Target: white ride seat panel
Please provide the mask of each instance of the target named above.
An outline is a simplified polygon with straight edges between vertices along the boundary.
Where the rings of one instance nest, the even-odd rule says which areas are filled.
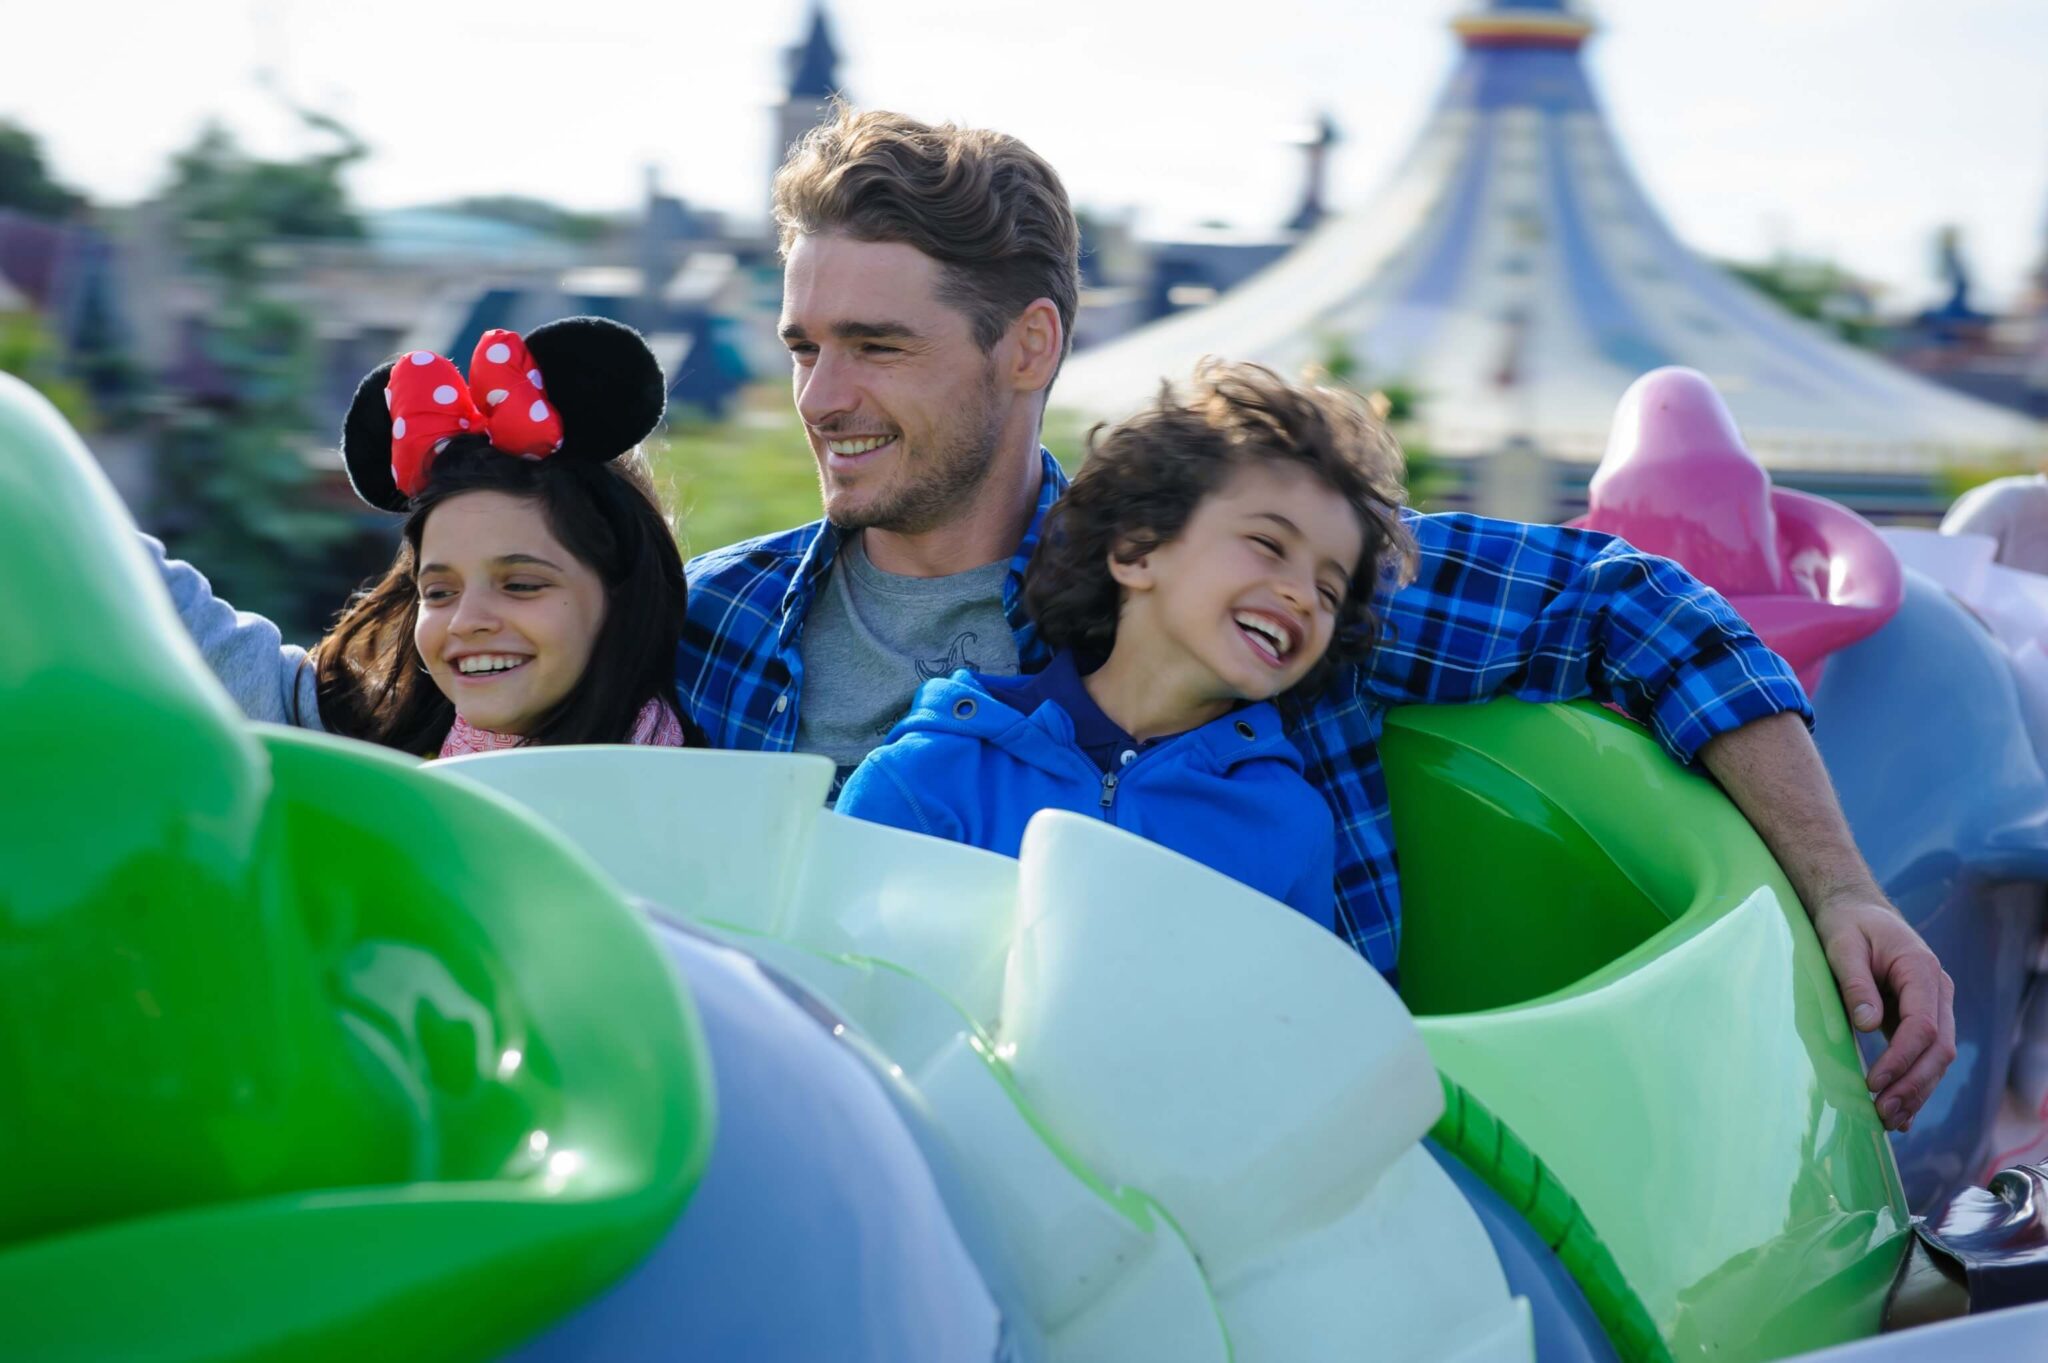
[[[1018,861],[823,811],[831,765],[818,757],[609,747],[518,750],[430,763],[430,772],[491,787],[554,822],[632,893],[708,927],[802,984],[847,1020],[884,1074],[932,1117],[972,1198],[991,1213],[1047,1354],[1058,1363],[1235,1358],[1240,1363],[1385,1355],[1427,1363],[1503,1363],[1532,1357],[1527,1305],[1511,1297],[1484,1230],[1456,1187],[1417,1144],[1442,1111],[1441,1087],[1413,1020],[1378,973],[1337,939],[1288,908],[1188,859],[1092,819],[1055,810],[1033,819]]]
[[[834,770],[828,759],[812,756],[624,746],[571,746],[515,749],[430,762],[428,771],[485,785],[529,807],[562,830],[629,892],[695,919],[767,933],[780,932]]]

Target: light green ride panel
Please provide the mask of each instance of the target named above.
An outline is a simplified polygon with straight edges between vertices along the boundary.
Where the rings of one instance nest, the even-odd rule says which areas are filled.
[[[989,1212],[1047,1363],[1312,1363],[1384,1356],[1420,1363],[1529,1359],[1527,1304],[1511,1298],[1483,1227],[1419,1142],[1442,1109],[1441,1088],[1414,1025],[1386,983],[1354,952],[1292,911],[1190,861],[1089,818],[1040,814],[1016,861],[822,811],[831,765],[822,758],[634,749],[556,749],[503,752],[435,764],[435,775],[482,782],[526,803],[593,852],[621,882],[655,903],[682,909],[825,998],[948,1141],[948,1161]]]
[[[1407,900],[1400,981],[1438,1066],[1542,1160],[1654,1323],[1656,1338],[1634,1338],[1613,1281],[1582,1281],[1627,1356],[1737,1361],[1775,1358],[1871,1334],[1911,1233],[1901,1187],[1830,972],[1796,897],[1754,831],[1710,781],[1673,765],[1637,727],[1592,705],[1534,707],[1506,700],[1481,709],[1409,709],[1391,716],[1383,746]],[[1497,1187],[1519,1205],[1521,1174],[1503,1168]],[[1559,1252],[1586,1265],[1600,1258],[1583,1245]]]

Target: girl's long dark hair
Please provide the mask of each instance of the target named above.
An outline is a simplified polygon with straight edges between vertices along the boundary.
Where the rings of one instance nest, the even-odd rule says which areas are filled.
[[[419,604],[416,574],[425,523],[437,505],[465,492],[492,491],[536,501],[552,534],[580,561],[598,574],[605,588],[605,614],[585,670],[571,691],[526,738],[533,745],[625,742],[649,699],[675,710],[675,656],[684,618],[686,587],[680,552],[638,452],[604,463],[559,459],[527,460],[503,455],[478,436],[461,436],[436,457],[427,488],[411,503],[397,557],[383,577],[354,596],[312,654],[322,723],[329,731],[425,756],[437,751],[455,720],[454,706],[423,669],[413,638]]]

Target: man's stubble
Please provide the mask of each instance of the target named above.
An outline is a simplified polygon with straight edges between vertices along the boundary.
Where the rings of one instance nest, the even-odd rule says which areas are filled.
[[[910,537],[935,530],[961,514],[986,482],[993,469],[1002,423],[994,361],[988,360],[969,404],[952,423],[932,435],[929,450],[903,462],[898,469],[900,481],[881,497],[857,509],[834,513],[820,475],[829,521],[843,533],[872,528]]]

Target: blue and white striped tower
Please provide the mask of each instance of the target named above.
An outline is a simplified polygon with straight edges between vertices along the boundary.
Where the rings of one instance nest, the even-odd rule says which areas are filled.
[[[1580,60],[1592,23],[1563,0],[1494,0],[1452,24],[1463,50],[1427,125],[1384,189],[1365,208],[1332,217],[1290,254],[1207,307],[1166,319],[1074,358],[1054,389],[1054,405],[1112,417],[1145,402],[1162,376],[1184,376],[1201,355],[1257,360],[1291,374],[1346,352],[1373,381],[1404,380],[1421,393],[1421,436],[1444,456],[1538,464],[1545,497],[1562,510],[1600,455],[1618,398],[1638,374],[1666,363],[1705,371],[1727,398],[1753,447],[1784,481],[1835,491],[1872,509],[1929,482],[1942,465],[2048,452],[2048,428],[1934,385],[1833,339],[1730,278],[1681,244],[1630,173]],[[1471,480],[1479,500],[1523,515],[1544,510],[1487,497],[1485,474]]]

